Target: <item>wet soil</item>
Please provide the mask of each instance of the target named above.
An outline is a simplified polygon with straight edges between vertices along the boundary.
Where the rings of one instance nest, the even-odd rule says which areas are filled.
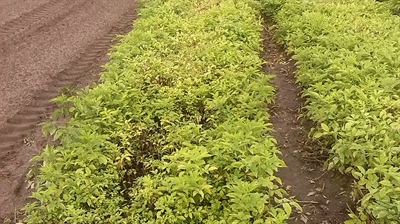
[[[278,145],[282,153],[282,158],[285,162],[287,167],[280,170],[277,175],[281,178],[290,195],[296,199],[302,207],[303,211],[297,211],[289,221],[289,223],[330,224],[340,224],[345,222],[348,218],[348,209],[354,207],[350,196],[352,179],[335,172],[327,172],[323,169],[323,165],[326,155],[319,154],[320,150],[317,145],[309,142],[307,137],[308,129],[305,121],[299,119],[305,100],[301,98],[300,88],[295,82],[296,62],[286,53],[284,48],[276,42],[273,36],[274,32],[268,28],[273,24],[270,20],[265,19],[264,29],[263,33],[264,37],[264,44],[263,58],[267,63],[263,68],[265,73],[277,75],[272,81],[276,89],[276,96],[275,103],[271,108],[271,114],[270,121],[274,126],[273,136],[277,139]]]
[[[21,214],[20,210],[26,203],[30,201],[31,187],[26,180],[26,176],[32,163],[28,162],[33,156],[38,155],[49,140],[42,135],[40,123],[47,121],[55,109],[55,105],[49,100],[69,89],[77,89],[85,87],[93,81],[98,80],[102,66],[108,59],[107,53],[111,45],[116,44],[116,35],[129,32],[137,15],[137,3],[132,0],[29,0],[6,0],[0,2],[0,224],[6,219],[14,223],[20,221]]]

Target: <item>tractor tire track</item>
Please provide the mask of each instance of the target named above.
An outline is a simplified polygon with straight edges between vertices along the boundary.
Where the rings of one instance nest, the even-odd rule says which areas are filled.
[[[104,36],[88,47],[89,48],[74,61],[69,64],[65,70],[54,76],[54,79],[49,82],[46,90],[40,90],[35,95],[34,100],[28,105],[19,110],[15,115],[8,119],[0,130],[0,152],[8,151],[8,152],[12,151],[8,156],[19,152],[11,149],[15,148],[23,144],[22,139],[26,135],[41,122],[43,122],[45,117],[54,110],[54,105],[50,100],[59,95],[59,92],[62,87],[72,85],[79,82],[82,77],[95,66],[99,66],[96,62],[99,57],[107,53],[116,35],[126,33],[130,30],[132,21],[137,17],[135,10],[131,10],[126,13],[123,19]],[[0,157],[0,167],[4,165],[3,163],[7,161]]]
[[[133,22],[137,16],[135,3],[131,3],[131,6],[124,8],[125,13],[121,16],[121,20],[111,26],[107,32],[87,46],[85,50],[77,57],[66,65],[64,69],[50,76],[49,80],[42,84],[40,90],[35,91],[33,99],[27,105],[23,106],[13,115],[6,119],[4,123],[0,125],[0,224],[7,217],[20,216],[17,214],[13,214],[15,209],[18,210],[28,201],[27,197],[30,193],[30,190],[26,188],[26,175],[30,166],[29,159],[40,152],[47,142],[40,134],[41,130],[40,123],[48,121],[50,116],[56,107],[50,100],[58,95],[64,86],[76,86],[83,87],[98,78],[98,74],[101,70],[100,66],[108,59],[107,54],[112,44],[116,43],[116,34],[125,34],[132,29]],[[38,10],[30,13],[39,16],[41,12],[53,9],[58,9],[59,5],[52,1],[50,1],[45,10]],[[85,1],[79,1],[73,8],[77,9]],[[70,12],[67,12],[57,17],[68,16]],[[25,15],[26,18],[33,18],[34,16]],[[27,19],[19,19],[18,21],[27,21]],[[13,25],[15,29],[19,29],[17,25]],[[50,23],[57,23],[57,19]]]
[[[27,29],[31,26],[39,21],[44,20],[50,18],[54,15],[59,11],[62,10],[69,1],[67,0],[52,0],[36,8],[31,11],[24,13],[17,18],[8,22],[0,27],[0,40],[3,41],[12,37],[16,34],[23,31]]]
[[[34,10],[30,12],[26,16],[22,15],[22,16],[0,27],[0,51],[3,55],[7,55],[13,48],[13,46],[18,44],[22,42],[28,36],[33,33],[37,32],[44,31],[55,25],[70,15],[70,14],[86,4],[88,4],[91,2],[84,0],[79,0],[74,2],[72,1],[62,1],[55,3],[49,2],[47,9],[38,11],[40,12],[35,14]],[[4,30],[3,37],[1,35]],[[16,32],[6,32],[9,31],[14,31]],[[32,17],[30,13],[34,14]]]

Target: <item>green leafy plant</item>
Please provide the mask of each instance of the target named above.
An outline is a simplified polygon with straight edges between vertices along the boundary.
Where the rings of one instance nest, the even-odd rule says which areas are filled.
[[[394,15],[400,15],[400,1],[398,0],[382,0],[379,2],[384,2],[389,8]]]
[[[101,75],[102,83],[79,92],[77,96],[62,95],[53,100],[60,104],[60,109],[53,115],[54,121],[44,126],[44,131],[60,141],[60,146],[48,146],[41,155],[34,159],[44,161],[39,176],[39,187],[32,197],[38,200],[26,207],[28,223],[284,223],[294,208],[302,209],[288,197],[274,173],[285,164],[279,159],[275,141],[268,133],[271,125],[265,122],[268,118],[267,107],[274,99],[274,89],[268,81],[272,76],[261,73],[262,62],[258,55],[261,49],[261,35],[260,3],[254,0],[147,0],[140,12],[140,17],[135,23],[135,28],[111,51],[111,61],[105,66],[107,70]],[[63,117],[70,117],[66,124]]]
[[[297,80],[304,87],[303,94],[307,101],[307,116],[317,124],[311,132],[311,136],[326,148],[330,148],[330,159],[326,162],[329,169],[335,168],[343,172],[350,173],[358,180],[354,190],[354,197],[359,200],[356,214],[350,214],[351,218],[347,223],[398,223],[400,211],[400,177],[398,172],[400,165],[399,152],[400,140],[399,123],[400,119],[399,108],[399,71],[400,60],[399,29],[400,21],[398,17],[393,16],[386,5],[372,0],[313,0],[309,1],[295,0],[280,1],[279,9],[273,12],[273,16],[276,22],[277,37],[294,54],[293,58],[297,60]],[[263,0],[265,7],[269,7],[271,0]]]

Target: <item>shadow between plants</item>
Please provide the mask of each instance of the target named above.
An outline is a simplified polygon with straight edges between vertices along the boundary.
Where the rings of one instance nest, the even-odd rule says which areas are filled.
[[[337,172],[326,172],[323,168],[323,164],[328,155],[319,153],[321,151],[318,146],[309,142],[307,138],[308,129],[298,118],[305,100],[300,97],[301,94],[298,86],[295,82],[295,73],[296,69],[295,62],[290,56],[286,54],[284,48],[275,41],[273,31],[269,28],[274,23],[265,17],[264,22],[263,39],[263,48],[262,57],[267,63],[262,67],[265,73],[277,75],[272,79],[272,83],[276,88],[276,95],[275,104],[271,105],[271,113],[270,122],[273,124],[274,130],[272,134],[276,139],[279,147],[282,152],[282,159],[286,162],[287,167],[281,169],[277,174],[282,180],[285,187],[291,196],[295,198],[303,208],[303,212],[298,211],[294,211],[289,223],[326,224],[335,224],[344,223],[348,218],[349,209],[353,207],[350,196],[352,179]]]

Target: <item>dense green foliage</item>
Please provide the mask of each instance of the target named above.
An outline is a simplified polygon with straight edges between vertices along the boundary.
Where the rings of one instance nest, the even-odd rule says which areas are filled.
[[[400,15],[400,0],[380,0],[383,2],[387,3],[388,6],[391,12],[395,15]]]
[[[310,134],[330,149],[331,157],[328,163],[328,168],[336,168],[343,172],[351,173],[357,180],[354,194],[360,198],[357,215],[351,214],[352,219],[347,223],[400,223],[400,83],[400,18],[392,15],[385,4],[370,0],[263,0],[267,12],[272,13],[277,23],[277,33],[279,40],[286,44],[290,52],[293,52],[298,65],[297,80],[304,88],[303,95],[307,100],[307,116],[319,125]]]
[[[284,223],[296,204],[286,198],[279,179],[273,175],[284,163],[278,157],[279,152],[275,146],[275,141],[269,134],[267,106],[274,98],[273,88],[268,81],[272,77],[262,74],[259,54],[261,47],[261,34],[260,3],[254,0],[147,0],[140,12],[140,17],[135,23],[135,27],[111,53],[111,61],[106,65],[107,71],[102,74],[102,83],[71,97],[63,95],[54,100],[63,107],[54,114],[54,122],[44,125],[44,131],[59,139],[61,144],[55,147],[48,147],[35,159],[43,161],[38,179],[39,189],[32,195],[38,200],[26,207],[27,223]],[[71,117],[68,122],[63,124],[63,116]]]

